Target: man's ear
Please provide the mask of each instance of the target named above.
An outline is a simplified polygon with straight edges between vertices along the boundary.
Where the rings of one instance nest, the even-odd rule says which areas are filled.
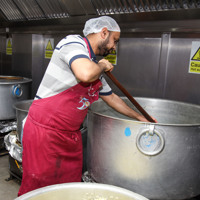
[[[109,32],[105,26],[101,31],[101,37],[104,39],[106,39],[109,34]]]

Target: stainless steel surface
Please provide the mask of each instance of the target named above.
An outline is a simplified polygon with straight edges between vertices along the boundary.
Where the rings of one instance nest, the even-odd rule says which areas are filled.
[[[53,35],[55,36],[50,35],[32,34],[13,34],[12,38],[13,42],[13,46],[12,65],[12,70],[15,75],[18,75],[26,77],[31,77],[32,81],[32,85],[31,96],[32,100],[34,98],[40,83],[46,70],[48,64],[50,60],[51,59],[45,59],[45,39],[48,38],[52,38],[54,39],[54,43],[57,44],[59,40],[66,36],[66,35],[61,36]],[[21,45],[24,44],[26,45]]]
[[[133,96],[160,98],[168,99],[200,104],[200,94],[196,88],[196,86],[200,84],[199,74],[192,74],[188,73],[190,54],[192,41],[200,41],[200,39],[191,34],[183,35],[178,35],[178,37],[173,37],[173,33],[167,33],[160,34],[150,34],[125,37],[120,38],[117,55],[117,65],[112,72],[120,82],[128,91]],[[33,78],[31,98],[34,98],[47,66],[49,62],[49,59],[45,59],[45,38],[54,38],[54,45],[56,45],[66,34],[54,34],[50,35],[34,34],[13,34],[13,55],[9,57],[5,55],[5,51],[2,46],[3,65],[4,75],[8,71],[13,74]],[[122,96],[123,94],[110,82],[109,82],[114,92]],[[7,58],[12,60],[12,66],[8,67],[9,61]]]
[[[168,99],[200,104],[200,94],[196,88],[196,86],[200,84],[199,74],[192,74],[188,73],[190,53],[192,41],[200,41],[200,39],[187,34],[186,36],[179,35],[176,39],[171,33],[164,33],[160,35],[148,34],[135,37],[133,34],[131,37],[121,38],[118,48],[117,57],[117,65],[112,73],[128,91],[133,96],[160,98]],[[47,66],[50,60],[45,58],[44,54],[45,50],[44,45],[45,38],[53,38],[55,46],[59,41],[59,40],[66,36],[65,34],[54,35],[28,34],[13,34],[13,53],[12,57],[5,56],[5,53],[2,54],[3,58],[12,58],[12,66],[11,70],[6,64],[9,64],[8,60],[2,60],[6,67],[3,67],[4,73],[8,70],[13,74],[33,78],[31,98],[34,98]],[[114,92],[120,95],[124,95],[110,82],[109,82]],[[22,45],[24,43],[27,45]]]
[[[44,74],[46,67],[48,63],[46,65],[45,60],[50,61],[46,59],[44,59],[45,46],[44,41],[44,36],[37,34],[13,34],[12,38],[13,42],[13,46],[12,65],[12,70],[15,75],[18,75],[26,77],[31,77],[32,79],[31,97],[30,98],[34,99],[37,90]],[[26,44],[24,45],[21,44]]]
[[[1,55],[0,60],[1,65],[0,68],[0,74],[3,75],[15,75],[12,72],[12,56],[10,55],[6,55],[6,36],[4,35],[0,35],[0,57]]]
[[[30,34],[13,34],[12,37],[13,47],[12,45],[13,52],[11,58],[12,56],[12,72],[17,76],[21,76],[30,78],[31,77],[32,63],[35,60],[33,59],[32,58],[32,35]]]
[[[118,113],[107,106],[104,102],[100,100],[92,104],[88,117],[88,144],[87,148],[88,156],[88,171],[96,182],[120,186],[145,196],[150,199],[161,199],[165,200],[180,199],[189,199],[200,194],[200,170],[199,166],[200,160],[200,156],[199,152],[200,146],[200,106],[196,105],[173,101],[159,99],[143,98],[135,98],[144,108],[149,114],[153,116],[158,120],[158,124],[140,122],[133,120]],[[132,106],[128,99],[124,98],[128,105]],[[155,134],[152,135],[152,129]]]
[[[40,0],[24,1],[15,0],[17,1],[9,0],[2,0],[1,2],[0,9],[4,15],[5,19],[18,21],[23,20],[23,21],[30,20],[38,20],[52,18],[60,18],[72,16],[94,14],[102,15],[111,14],[122,14],[158,12],[163,12],[181,10],[185,11],[190,10],[191,13],[194,10],[200,8],[199,2],[195,0],[189,1],[181,1],[177,0],[171,1],[133,1],[127,0],[119,1],[111,0],[107,1],[97,0],[84,0],[80,1],[78,0],[74,0],[72,5],[71,0],[60,0],[56,1],[52,0]]]
[[[17,7],[15,3],[11,0],[2,0],[0,6],[1,11],[5,16],[6,18],[4,19],[9,20],[20,20],[24,19],[23,15]]]
[[[197,90],[196,86],[200,84],[200,79],[199,74],[194,74],[188,73],[190,56],[191,49],[192,45],[192,41],[195,41],[200,42],[200,37],[198,38],[171,38],[170,41],[169,49],[167,66],[166,73],[166,85],[164,98],[169,99],[175,99],[179,101],[189,102],[197,104],[200,104],[200,93],[197,92]]]
[[[196,86],[200,84],[199,74],[188,74],[190,54],[192,43],[192,41],[196,41],[200,42],[200,38],[172,38],[171,33],[163,33],[161,37],[155,37],[147,36],[143,38],[139,37],[135,38],[134,37],[128,38],[121,38],[118,48],[118,52],[117,65],[112,72],[119,81],[128,91],[133,96],[160,98],[182,101],[191,103],[200,104],[200,94],[197,89]],[[108,80],[113,89],[113,91],[119,95],[123,96],[123,94]]]
[[[152,0],[142,1],[144,0],[134,1],[127,0],[121,1],[110,0],[108,1],[94,0],[92,1],[96,9],[99,14],[109,14],[118,13],[120,14],[124,13],[145,12],[162,11],[173,10],[184,9],[199,8],[200,6],[198,2],[194,1],[177,1],[179,0],[171,1],[156,1]]]
[[[6,28],[9,27],[11,33],[23,32],[27,31],[32,33],[41,32],[45,33],[47,32],[76,31],[74,32],[82,31],[85,21],[92,17],[97,17],[103,15],[110,15],[117,20],[124,33],[125,32],[133,32],[131,33],[147,31],[166,32],[172,31],[173,32],[199,32],[199,18],[200,4],[198,0],[186,1],[175,0],[171,1],[145,1],[141,0],[137,1],[123,0],[124,1],[108,0],[74,0],[73,2],[69,0],[33,0],[29,1],[25,0],[2,0],[0,7],[0,33],[6,33]]]
[[[22,100],[24,101],[20,101],[14,104],[13,107],[14,107],[16,111],[17,125],[17,132],[19,139],[19,141],[22,141],[21,135],[22,137],[22,132],[23,128],[22,130],[23,121],[27,115],[28,113],[28,111],[33,101],[34,100]]]
[[[44,49],[45,43],[45,36],[43,35],[37,34],[33,34],[32,37],[31,42],[32,46],[32,50],[31,54],[32,58],[32,77],[33,81],[32,86],[32,98],[34,98],[37,91],[39,87],[41,81],[46,70],[46,68],[50,60],[48,59],[44,59],[45,57],[45,47]],[[23,38],[19,41],[23,42]],[[51,37],[47,35],[46,37]],[[25,52],[25,49],[24,50]]]
[[[186,16],[191,17],[189,18],[179,17],[179,19],[176,19],[176,16],[180,16],[179,11],[175,11],[175,14],[168,13],[169,19],[167,19],[160,17],[160,12],[157,13],[157,15],[152,17],[151,15],[156,13],[145,13],[145,16],[135,16],[135,14],[112,15],[110,16],[117,20],[122,30],[122,36],[126,36],[130,37],[130,35],[135,35],[140,37],[147,33],[155,34],[160,34],[164,32],[170,32],[174,34],[179,33],[179,34],[186,33],[190,33],[190,37],[196,34],[198,39],[200,30],[199,23],[200,22],[199,18],[193,18],[193,15],[189,12]],[[72,33],[76,34],[78,33],[82,34],[83,27],[85,22],[90,18],[95,17],[99,17],[94,15],[89,15],[85,16],[76,16],[71,18],[63,19],[53,19],[37,21],[32,20],[25,22],[9,22],[8,24],[4,24],[2,29],[0,25],[0,34],[6,34],[6,27],[9,26],[9,33],[15,33],[20,34],[18,33],[41,34],[62,34],[60,33],[68,34]],[[184,12],[188,12],[187,10]]]
[[[30,192],[19,197],[15,199],[18,200],[28,200],[26,199],[33,200],[58,200],[56,199],[63,200],[67,199],[70,200],[123,200],[146,200],[148,199],[138,194],[132,192],[125,189],[109,185],[104,184],[90,183],[63,183],[65,184],[61,184],[44,187]]]
[[[119,43],[118,54],[117,65],[112,72],[119,81],[128,91],[132,96],[140,96],[144,95],[147,97],[154,97],[157,88],[157,80],[159,76],[160,56],[161,52],[162,42],[161,38],[155,38],[147,37],[145,38],[121,38]],[[124,95],[117,89],[113,86],[114,92],[122,96]]]
[[[23,76],[21,80],[20,80],[0,79],[0,104],[1,102],[0,111],[0,120],[3,120],[12,119],[16,118],[16,114],[14,108],[13,109],[13,104],[19,101],[26,99],[28,99],[30,94],[30,89],[31,79],[25,78]],[[7,76],[2,76],[5,77],[9,77]]]
[[[168,59],[169,49],[170,45],[171,33],[163,33],[161,39],[161,45],[159,61],[159,66],[157,76],[158,76],[156,84],[156,93],[157,97],[160,97],[165,98],[165,94],[166,86],[167,75],[166,71],[168,70],[168,65],[167,67]]]
[[[4,37],[0,36],[0,74],[2,74],[2,65],[3,61],[2,57],[3,53],[3,38]]]

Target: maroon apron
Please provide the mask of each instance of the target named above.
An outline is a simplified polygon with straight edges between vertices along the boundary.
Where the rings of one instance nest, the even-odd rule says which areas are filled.
[[[49,185],[68,182],[80,182],[82,173],[82,137],[79,129],[87,113],[88,107],[91,103],[98,99],[98,93],[99,89],[102,85],[100,81],[98,80],[90,84],[80,83],[54,96],[33,101],[23,130],[23,155],[22,159],[23,169],[23,177],[21,186],[18,195],[21,195],[32,190]]]
[[[23,194],[38,188],[54,184],[70,182],[81,182],[83,157],[82,148],[82,137],[79,129],[88,111],[88,106],[98,99],[99,95],[99,90],[102,85],[99,79],[91,83],[80,83],[54,96],[33,101],[33,102],[30,108],[23,132],[23,155],[22,157],[23,173],[22,183],[18,194],[19,196]]]

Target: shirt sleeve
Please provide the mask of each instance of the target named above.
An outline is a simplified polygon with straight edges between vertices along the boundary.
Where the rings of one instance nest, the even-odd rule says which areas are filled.
[[[68,37],[70,38],[65,39],[59,43],[56,49],[59,51],[60,59],[62,60],[70,67],[71,67],[71,63],[75,60],[79,58],[88,58],[89,60],[89,56],[87,48],[84,44],[84,40],[83,42],[82,39],[71,36]]]
[[[103,86],[99,93],[99,95],[105,95],[103,96],[111,95],[112,94],[112,90],[109,85],[106,81],[104,77],[103,76],[102,74],[100,77],[100,81],[101,81]]]

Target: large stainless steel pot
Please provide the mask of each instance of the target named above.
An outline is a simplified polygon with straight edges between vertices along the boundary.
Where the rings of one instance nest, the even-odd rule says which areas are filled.
[[[13,109],[13,104],[19,101],[24,100],[29,98],[30,94],[30,84],[32,80],[28,78],[11,76],[0,76],[0,120],[5,120],[12,119],[16,118],[16,114],[14,108]]]
[[[27,115],[28,113],[28,111],[33,101],[32,99],[30,100],[26,100],[20,101],[14,104],[13,106],[16,110],[17,126],[17,130],[18,136],[21,142],[22,140],[22,129],[23,121]]]
[[[167,200],[176,199],[188,199],[200,194],[200,106],[186,103],[166,100],[145,98],[135,98],[149,114],[158,120],[158,124],[140,122],[132,120],[118,113],[113,110],[100,100],[92,104],[88,117],[88,139],[87,154],[88,160],[87,164],[89,173],[96,182],[110,184],[120,186],[145,196],[150,199],[163,199]],[[132,106],[126,98],[122,98],[131,106]]]
[[[132,192],[125,189],[109,185],[104,184],[90,183],[63,183],[65,184],[61,184],[44,187],[33,191],[16,198],[16,200],[67,200],[119,200],[148,200],[148,199],[138,194]]]

